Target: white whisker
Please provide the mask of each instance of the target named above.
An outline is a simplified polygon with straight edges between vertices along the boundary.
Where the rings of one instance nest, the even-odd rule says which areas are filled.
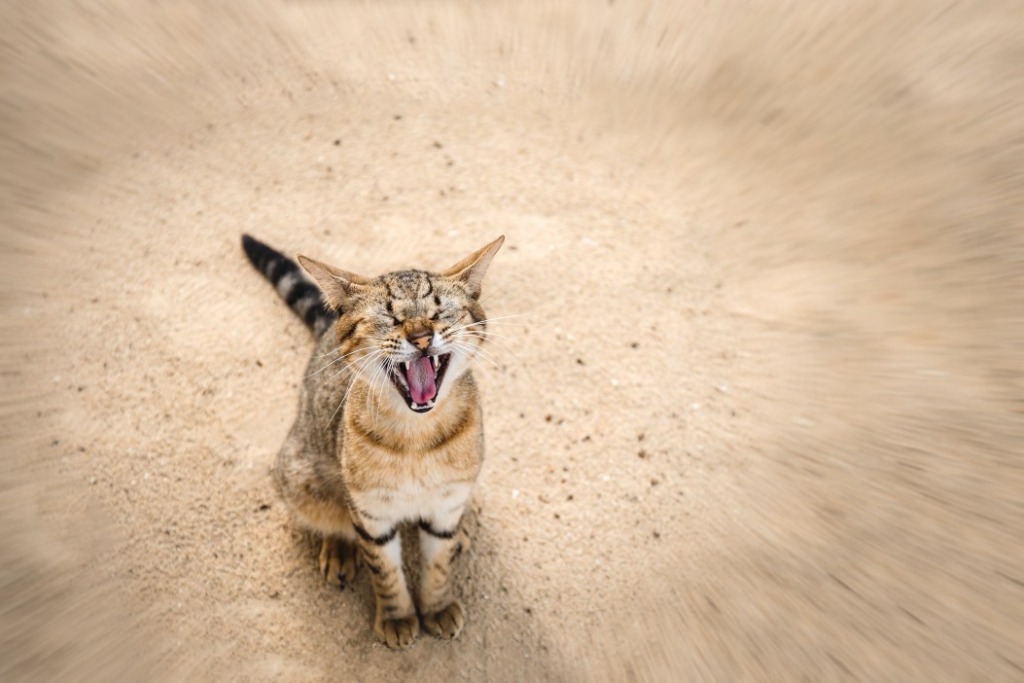
[[[378,350],[374,351],[371,351],[369,355],[361,358],[359,358],[349,364],[344,365],[341,369],[326,380],[328,382],[342,374],[347,370],[352,372],[354,374],[359,374],[361,369],[380,353],[383,353]]]
[[[458,326],[452,326],[445,330],[445,333],[452,332],[456,332],[474,327],[492,324],[518,324],[523,321],[517,321],[516,323],[500,322],[507,321],[511,319],[524,317],[531,314],[523,313],[525,314],[515,314],[504,316],[500,316],[492,318],[487,318],[464,325]]]
[[[378,377],[385,382],[388,378],[387,372],[390,366],[390,358],[385,356],[383,362],[377,365],[368,383],[367,390],[364,403],[364,407],[373,409],[373,422],[375,425],[379,417],[380,391],[376,388]],[[382,383],[381,388],[384,388]]]
[[[358,382],[358,379],[365,379],[364,371],[367,365],[380,355],[385,352],[381,349],[370,350],[369,355],[358,359],[353,363],[334,375],[335,377],[346,369],[350,370],[353,374],[346,391],[327,424],[332,423],[334,419],[347,401],[349,396]]]
[[[361,347],[346,354],[340,356],[323,367],[306,376],[307,379],[312,377],[327,369],[327,368],[344,359],[361,351],[367,351],[369,350]],[[322,354],[322,357],[332,354]],[[331,352],[336,354],[336,350]]]
[[[461,351],[467,355],[467,361],[472,361],[474,358],[479,357],[484,360],[493,365],[495,369],[500,369],[500,365],[494,357],[486,351],[479,345],[472,346],[463,342],[454,342],[451,344],[453,348]]]
[[[522,362],[517,353],[505,344],[500,339],[495,339],[492,333],[485,334],[477,332],[463,332],[456,336],[456,340],[460,340],[464,338],[476,338],[482,342],[486,341],[490,344],[495,345],[503,351],[511,355],[517,361]]]

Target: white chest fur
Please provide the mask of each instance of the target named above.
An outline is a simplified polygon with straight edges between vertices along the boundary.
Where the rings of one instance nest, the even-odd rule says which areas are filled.
[[[357,508],[373,518],[365,520],[367,527],[389,528],[401,522],[422,520],[431,522],[440,529],[450,528],[458,521],[471,494],[472,485],[465,483],[449,483],[430,486],[417,482],[407,482],[399,488],[369,489],[352,496]]]

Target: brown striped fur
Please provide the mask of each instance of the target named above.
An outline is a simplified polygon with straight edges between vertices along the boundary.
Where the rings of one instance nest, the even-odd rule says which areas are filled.
[[[320,569],[327,580],[343,588],[355,578],[358,557],[366,564],[377,602],[374,632],[391,649],[412,645],[422,623],[428,632],[443,638],[455,638],[464,626],[463,608],[453,593],[453,563],[469,542],[459,525],[483,460],[483,434],[480,398],[469,366],[486,337],[486,322],[479,300],[482,277],[504,238],[500,238],[444,272],[402,271],[368,279],[300,256],[299,261],[318,284],[327,308],[338,316],[332,330],[320,334],[302,388],[298,416],[280,452],[273,475],[299,524],[321,535]],[[416,404],[399,361],[421,358],[425,353],[439,358],[436,374],[443,373],[434,401]],[[399,527],[410,522],[419,526],[422,565],[421,580],[413,598],[402,569]],[[389,378],[391,369],[406,379],[404,398],[399,380]]]

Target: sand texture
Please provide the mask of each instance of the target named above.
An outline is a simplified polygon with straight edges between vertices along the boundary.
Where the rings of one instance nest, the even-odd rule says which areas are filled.
[[[1024,681],[1024,106],[1024,4],[1017,2],[492,2],[112,2],[7,2],[0,10],[0,207],[3,409],[0,424],[0,681]],[[375,641],[367,570],[347,592],[328,589],[318,577],[315,542],[294,528],[268,474],[294,414],[312,338],[244,258],[238,240],[245,231],[278,248],[370,274],[411,266],[440,270],[503,233],[508,238],[489,271],[483,300],[496,336],[476,370],[485,400],[487,460],[466,524],[474,541],[459,570],[468,625],[454,643],[422,635],[411,651],[392,653]]]

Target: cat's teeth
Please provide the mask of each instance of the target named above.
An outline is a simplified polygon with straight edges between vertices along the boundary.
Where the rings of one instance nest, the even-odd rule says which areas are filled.
[[[438,356],[430,356],[431,363],[434,371],[437,372],[439,365],[439,360]]]

